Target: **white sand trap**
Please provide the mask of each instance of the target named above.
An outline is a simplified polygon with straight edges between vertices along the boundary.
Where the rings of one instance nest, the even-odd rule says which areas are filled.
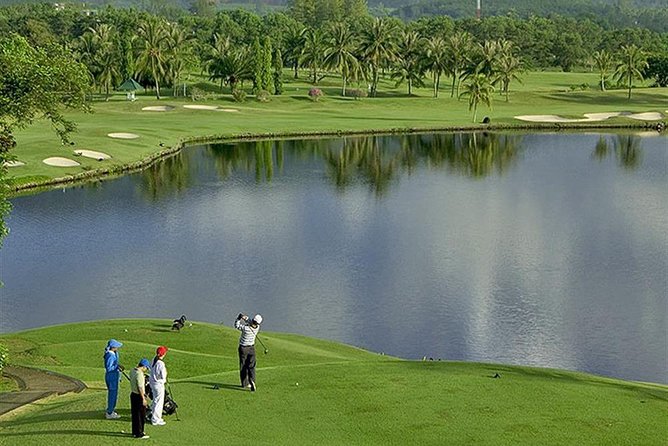
[[[174,109],[174,107],[170,106],[148,106],[142,108],[142,111],[150,111],[163,112],[170,111]]]
[[[586,118],[566,118],[555,115],[526,115],[516,116],[513,118],[530,122],[555,122],[562,123],[585,122],[597,122],[606,120],[612,117],[625,116],[630,117],[634,116],[627,112],[601,112],[597,113],[586,113],[582,115]]]
[[[43,163],[51,166],[62,167],[73,167],[81,165],[76,161],[67,158],[59,157],[49,157],[51,158],[43,159]]]
[[[652,121],[659,120],[663,118],[662,114],[658,112],[646,112],[644,113],[639,113],[628,115],[627,117],[632,119],[646,121]]]
[[[237,109],[231,109],[226,108],[222,109],[217,109],[217,111],[224,112],[239,112],[239,110]]]
[[[18,161],[8,161],[3,163],[4,166],[9,168],[16,167],[24,166],[25,164],[24,162]]]
[[[586,120],[596,121],[600,121],[608,119],[612,117],[623,116],[625,116],[629,114],[629,112],[603,112],[601,113],[585,113],[584,116],[589,119]]]
[[[73,152],[77,155],[78,155],[99,160],[109,159],[112,157],[111,156],[105,153],[95,151],[85,150],[77,150]]]
[[[117,139],[135,139],[139,138],[139,135],[132,133],[110,133],[106,136]]]
[[[531,122],[579,122],[579,119],[571,119],[565,118],[555,115],[522,115],[518,116],[513,117],[519,120]]]
[[[218,106],[201,105],[183,105],[184,108],[198,110],[217,110],[218,108]]]

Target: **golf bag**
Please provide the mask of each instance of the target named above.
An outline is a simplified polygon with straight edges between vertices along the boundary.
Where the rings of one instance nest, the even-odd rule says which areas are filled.
[[[172,398],[168,390],[165,387],[165,392],[163,408],[163,415],[171,415],[175,413],[178,407],[178,405]],[[146,382],[145,387],[145,393],[152,401],[153,397],[152,390],[148,382]],[[152,415],[150,405],[146,412],[146,416],[147,420],[150,420]]]

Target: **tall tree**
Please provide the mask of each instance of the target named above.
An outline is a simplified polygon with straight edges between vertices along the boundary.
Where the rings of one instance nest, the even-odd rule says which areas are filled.
[[[137,68],[137,74],[143,75],[143,77],[150,76],[154,83],[156,91],[156,98],[160,100],[160,82],[165,74],[165,67],[167,54],[166,47],[166,40],[167,36],[164,23],[162,20],[155,18],[150,18],[145,21],[140,23],[138,30],[138,39],[139,43],[138,47]]]
[[[397,46],[396,37],[397,28],[394,23],[388,19],[376,18],[372,22],[371,26],[362,30],[359,51],[363,62],[368,65],[370,72],[371,90],[371,96],[376,96],[380,73],[381,68],[390,64],[395,59]]]
[[[477,110],[480,103],[486,104],[487,106],[491,108],[492,95],[494,91],[494,88],[488,76],[482,73],[477,73],[468,77],[461,95],[463,97],[468,97],[469,107],[469,111],[473,110],[473,122],[477,122]]]
[[[325,65],[340,72],[342,77],[342,96],[345,96],[347,83],[351,77],[355,77],[359,72],[359,62],[356,56],[357,48],[357,39],[346,24],[338,22],[331,25],[328,36],[326,40],[326,46],[324,54],[324,61]]]
[[[177,96],[177,90],[184,74],[188,67],[188,63],[192,58],[190,42],[189,36],[182,27],[177,24],[168,24],[166,30],[165,48],[167,56],[166,59],[166,72],[167,78],[172,85],[173,92],[173,96]]]
[[[283,82],[282,78],[283,70],[283,61],[281,52],[280,48],[276,48],[273,57],[273,75],[274,95],[281,95],[283,91]]]
[[[425,64],[427,68],[431,73],[433,78],[433,96],[437,99],[440,85],[440,77],[448,70],[447,59],[447,50],[445,40],[439,36],[435,36],[427,40],[426,45],[426,50],[424,56]]]
[[[599,73],[599,84],[602,91],[606,91],[605,82],[609,73],[612,69],[614,64],[613,58],[611,54],[605,50],[596,51],[593,55],[593,60],[596,67]]]
[[[412,95],[412,86],[423,86],[423,76],[424,70],[423,57],[420,50],[423,45],[422,40],[416,31],[404,31],[401,35],[397,49],[397,54],[392,76],[396,81],[396,87],[406,81],[408,88],[408,95]]]
[[[459,98],[459,81],[470,58],[473,46],[473,37],[467,32],[461,31],[452,35],[446,40],[448,52],[448,57],[449,73],[452,78],[452,84],[451,97],[455,96]]]
[[[306,28],[300,25],[295,25],[288,29],[285,39],[285,58],[289,65],[293,68],[294,74],[294,78],[298,80],[299,72],[300,62],[304,49]]]
[[[31,46],[25,38],[15,35],[8,37],[0,38],[0,245],[8,231],[4,223],[4,216],[10,211],[10,206],[4,197],[4,185],[3,177],[6,171],[4,162],[10,159],[10,151],[16,144],[12,130],[28,127],[35,119],[43,117],[50,121],[54,129],[63,142],[68,141],[68,135],[76,128],[75,124],[64,116],[62,108],[82,109],[87,110],[86,93],[89,89],[89,78],[85,66],[73,60],[73,54],[62,47],[53,45],[38,48]]]
[[[634,79],[643,80],[643,71],[648,65],[644,51],[634,45],[624,45],[621,50],[620,60],[616,68],[615,74],[619,82],[626,82],[628,87],[628,99],[630,99]]]
[[[265,36],[263,40],[262,48],[261,79],[261,89],[267,91],[272,90],[273,74],[273,70],[272,57],[273,53],[271,40],[269,36]]]
[[[303,52],[301,58],[301,65],[309,68],[311,75],[311,83],[316,85],[319,79],[318,74],[323,65],[325,43],[323,33],[317,29],[309,28],[304,35],[305,41]]]

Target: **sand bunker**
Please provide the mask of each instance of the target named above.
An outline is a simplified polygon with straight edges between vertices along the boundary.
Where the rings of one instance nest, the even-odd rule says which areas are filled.
[[[582,115],[586,118],[566,118],[556,115],[522,115],[513,117],[516,119],[531,122],[545,122],[562,123],[585,122],[597,122],[606,120],[612,117],[618,117],[620,116],[638,120],[644,120],[648,121],[659,120],[663,118],[663,114],[656,112],[650,112],[633,114],[629,112],[604,112],[600,113],[586,113]]]
[[[663,118],[663,114],[656,112],[644,112],[646,113],[642,113],[632,114],[626,117],[637,120],[650,121],[659,120]]]
[[[49,157],[51,158],[43,159],[43,163],[51,166],[60,167],[73,167],[78,166],[81,164],[71,159],[60,157]]]
[[[239,112],[239,110],[237,109],[231,109],[226,108],[222,109],[217,109],[217,111],[224,112]]]
[[[170,106],[148,106],[142,108],[142,111],[152,111],[163,112],[170,111],[174,109],[174,107]]]
[[[73,152],[77,155],[95,159],[100,160],[110,159],[112,157],[111,156],[105,153],[95,151],[85,150],[77,150]]]
[[[3,163],[4,166],[9,168],[13,167],[17,167],[24,166],[25,164],[24,162],[18,161],[7,161]]]
[[[106,136],[117,139],[135,139],[139,138],[139,135],[131,133],[110,133]]]
[[[188,109],[203,110],[217,110],[218,108],[218,106],[201,105],[183,105],[183,107]]]

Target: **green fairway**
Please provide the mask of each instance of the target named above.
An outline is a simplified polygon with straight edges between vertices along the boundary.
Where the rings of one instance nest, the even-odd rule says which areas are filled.
[[[165,427],[146,426],[152,442],[172,445],[195,444],[224,444],[246,440],[261,444],[420,444],[523,445],[552,444],[593,445],[664,445],[668,412],[668,386],[634,383],[577,373],[524,367],[439,361],[405,361],[339,344],[287,334],[263,333],[262,338],[270,352],[264,356],[258,348],[258,392],[252,393],[238,388],[237,332],[231,328],[196,322],[179,333],[171,331],[169,321],[151,320],[113,320],[58,326],[1,336],[0,341],[9,345],[13,363],[40,367],[79,378],[90,387],[82,393],[50,398],[0,418],[0,445],[96,444],[130,444],[129,384],[122,380],[118,412],[124,417],[118,421],[104,420],[105,394],[103,380],[102,353],[107,340],[113,337],[125,343],[121,351],[121,363],[130,367],[143,356],[150,358],[157,344],[170,346],[166,361],[174,397],[179,404],[180,422],[169,416]]]
[[[229,94],[214,94],[210,100],[200,101],[195,105],[217,106],[231,111],[195,110],[182,107],[195,104],[190,100],[166,98],[159,101],[149,94],[141,95],[136,102],[127,102],[121,93],[107,101],[94,102],[92,114],[74,113],[67,115],[78,124],[79,131],[72,135],[74,146],[62,146],[45,121],[40,121],[16,133],[18,144],[13,153],[25,166],[10,168],[8,176],[15,186],[81,174],[95,175],[101,171],[112,171],[148,158],[183,141],[257,135],[317,133],[322,132],[333,133],[419,129],[474,128],[466,100],[451,98],[447,78],[443,83],[439,99],[432,98],[430,88],[417,89],[413,97],[406,97],[404,86],[396,88],[388,79],[382,83],[378,98],[353,99],[340,97],[339,78],[326,77],[319,86],[327,95],[318,102],[313,102],[306,96],[310,86],[301,80],[286,82],[283,96],[275,96],[267,103],[256,102],[252,97],[243,103],[235,103]],[[602,92],[591,89],[584,91],[570,91],[570,86],[585,84],[594,87],[597,78],[595,73],[532,72],[524,76],[524,84],[515,83],[511,88],[511,101],[506,103],[503,96],[495,94],[492,111],[480,106],[477,120],[490,116],[492,125],[526,127],[544,127],[514,119],[516,115],[539,114],[554,114],[570,117],[582,117],[582,113],[619,111],[668,113],[668,88],[637,88],[629,101],[624,90]],[[44,158],[57,156],[75,159],[82,166],[72,167],[54,167],[41,163]],[[620,125],[645,126],[645,122],[621,117],[605,121],[584,124],[590,126]],[[111,155],[112,159],[102,161],[72,155],[75,149],[98,151]],[[106,135],[113,132],[127,132],[139,135],[138,139],[130,140],[112,139]],[[173,106],[173,110],[164,112],[142,111],[147,106]],[[204,83],[210,90],[218,90],[216,86]]]

